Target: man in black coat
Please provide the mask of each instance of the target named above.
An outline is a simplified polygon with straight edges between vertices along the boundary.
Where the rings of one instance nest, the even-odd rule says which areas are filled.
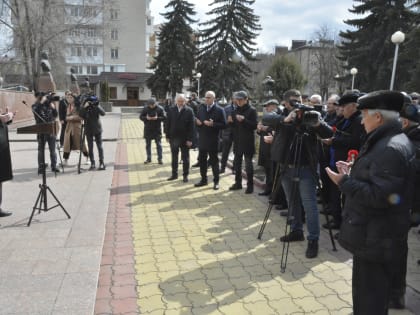
[[[11,180],[13,177],[10,151],[7,124],[11,123],[13,118],[14,114],[6,109],[6,113],[0,115],[0,217],[10,216],[13,213],[5,211],[1,208],[2,200],[2,183],[5,181]]]
[[[105,110],[102,108],[97,99],[96,96],[91,96],[81,107],[79,112],[80,116],[84,119],[84,123],[85,133],[88,145],[89,157],[91,163],[90,170],[94,170],[96,168],[93,150],[93,142],[94,138],[97,147],[99,158],[99,170],[105,170],[103,146],[102,141],[102,131],[103,133],[100,117],[105,115]]]
[[[358,99],[358,109],[362,111],[362,121],[367,134],[366,140],[357,158],[352,166],[349,162],[337,161],[338,173],[326,167],[328,174],[333,182],[337,184],[345,196],[343,212],[343,219],[339,236],[339,242],[342,246],[353,254],[353,277],[352,281],[353,297],[353,310],[355,315],[366,314],[384,315],[388,313],[388,307],[391,291],[391,283],[395,273],[400,271],[395,266],[406,253],[404,249],[409,227],[409,216],[414,154],[414,148],[407,136],[403,132],[398,117],[404,102],[402,93],[395,91],[377,91],[368,94]]]
[[[172,175],[167,180],[171,181],[178,178],[178,158],[179,152],[181,149],[181,156],[183,163],[183,182],[188,182],[188,177],[190,164],[189,149],[191,148],[194,135],[194,128],[195,120],[193,111],[190,107],[186,106],[186,99],[183,93],[176,96],[176,105],[169,108],[167,113],[167,117],[165,125],[165,131],[166,137],[170,144],[171,152],[171,157]]]
[[[195,120],[199,135],[199,154],[198,159],[200,166],[200,170],[201,180],[193,186],[198,187],[207,185],[207,176],[208,162],[212,167],[214,190],[219,190],[219,161],[218,156],[219,132],[226,127],[226,122],[225,113],[223,109],[215,103],[215,94],[212,90],[205,93],[205,105],[198,108],[197,116]],[[206,159],[209,158],[209,163]]]
[[[144,136],[146,143],[146,150],[147,158],[145,164],[151,163],[151,144],[153,139],[155,141],[158,159],[158,164],[163,164],[162,155],[162,146],[161,142],[162,134],[162,127],[161,129],[162,122],[164,122],[166,118],[166,114],[163,108],[157,104],[156,99],[152,98],[147,101],[147,102],[140,115],[140,120],[144,121]]]
[[[360,120],[362,120],[361,113],[357,108],[357,100],[360,94],[358,93],[349,93],[342,96],[338,102],[338,106],[343,107],[343,118],[335,125],[333,137],[322,140],[323,144],[327,145],[329,149],[329,160],[328,166],[335,171],[337,170],[335,165],[336,161],[346,161],[347,159],[349,150],[359,150],[363,142],[366,134]],[[333,217],[333,221],[330,221],[330,226],[326,222],[323,226],[324,228],[339,229],[341,224],[341,214],[342,210],[341,199],[341,193],[336,185],[330,183],[323,183],[330,188],[328,190],[327,202],[328,208]],[[330,181],[328,177],[323,179]]]
[[[227,163],[230,151],[234,140],[233,131],[234,130],[233,123],[232,113],[236,110],[236,106],[232,97],[231,103],[226,105],[224,108],[226,119],[227,124],[226,128],[222,130],[221,134],[222,142],[222,148],[220,166],[220,173],[225,173],[225,170]],[[233,169],[234,171],[234,166]]]
[[[247,194],[253,193],[253,179],[254,171],[252,161],[253,156],[255,153],[255,132],[257,125],[257,113],[255,108],[249,104],[247,92],[243,91],[234,92],[234,98],[237,105],[232,117],[234,126],[234,149],[235,155],[234,159],[235,175],[235,183],[228,190],[238,190],[242,189],[242,160],[245,159],[245,169],[247,177],[247,188],[245,192]]]

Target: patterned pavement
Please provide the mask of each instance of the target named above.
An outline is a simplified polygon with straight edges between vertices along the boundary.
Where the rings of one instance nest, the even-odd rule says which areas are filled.
[[[165,179],[170,176],[170,154],[168,145],[164,143],[164,165],[158,165],[154,149],[151,164],[144,165],[145,155],[144,141],[142,137],[143,125],[135,116],[123,116],[121,138],[117,151],[95,310],[95,314],[182,314],[223,314],[230,315],[253,314],[351,314],[351,256],[342,249],[332,253],[329,237],[325,231],[321,235],[319,256],[315,259],[305,259],[306,242],[290,243],[286,273],[280,273],[282,245],[277,239],[284,234],[285,221],[273,210],[261,241],[256,238],[267,207],[266,200],[254,194],[246,195],[243,190],[232,192],[227,189],[233,182],[233,176],[226,174],[221,176],[219,191],[214,191],[211,185],[195,188],[193,184],[199,181],[199,169],[191,169],[189,183],[183,183],[181,179],[169,182]],[[389,314],[414,314],[408,311],[394,311]],[[191,152],[191,160],[195,162],[195,153]],[[419,280],[419,269],[414,275]],[[210,170],[209,183],[212,178]]]

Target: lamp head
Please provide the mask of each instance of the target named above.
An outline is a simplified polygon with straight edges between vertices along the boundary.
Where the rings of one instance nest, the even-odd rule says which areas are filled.
[[[356,75],[358,73],[358,69],[356,68],[351,68],[350,72],[352,76],[353,74],[353,76]]]
[[[391,37],[391,41],[395,44],[401,44],[405,39],[405,34],[403,32],[399,31],[395,32]]]
[[[197,79],[200,79],[202,75],[200,74],[202,73],[197,73],[196,76]]]

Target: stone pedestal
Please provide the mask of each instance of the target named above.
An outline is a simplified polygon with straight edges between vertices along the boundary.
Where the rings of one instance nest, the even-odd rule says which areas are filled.
[[[53,78],[52,74],[50,72],[46,73],[42,73],[38,81],[38,91],[41,92],[55,92],[56,90],[56,85]]]

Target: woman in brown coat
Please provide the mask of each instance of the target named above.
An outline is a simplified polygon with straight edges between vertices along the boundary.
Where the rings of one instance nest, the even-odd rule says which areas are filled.
[[[76,103],[75,95],[71,95],[71,96],[67,98],[68,103],[66,115],[66,127],[64,136],[63,155],[64,160],[62,164],[67,165],[71,150],[81,150],[81,141],[82,123],[82,119],[79,115],[79,109]],[[85,143],[84,142],[82,150],[84,156],[88,157],[88,151]]]

